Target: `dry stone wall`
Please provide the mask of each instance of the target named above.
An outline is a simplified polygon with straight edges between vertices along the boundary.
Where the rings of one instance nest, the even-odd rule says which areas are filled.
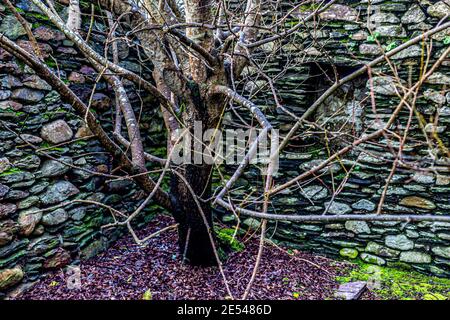
[[[114,166],[113,158],[102,149],[69,105],[62,103],[57,93],[29,69],[4,51],[0,51],[0,247],[0,297],[35,280],[45,272],[94,255],[104,249],[121,234],[121,230],[106,231],[99,228],[110,220],[110,215],[96,206],[79,203],[58,207],[62,203],[76,199],[99,201],[110,205],[119,210],[130,211],[142,201],[142,194],[135,191],[132,181],[112,180],[94,173],[108,173]],[[277,77],[275,83],[283,103],[292,112],[300,116],[317,96],[317,92],[331,85],[320,73],[334,64],[343,76],[380,54],[374,38],[387,48],[397,46],[434,25],[449,12],[448,1],[373,0],[369,14],[367,1],[343,1],[321,15],[321,26],[312,33],[299,31],[294,42],[286,45],[281,54],[277,54],[266,67],[268,73]],[[268,234],[284,244],[301,249],[353,259],[358,258],[373,264],[410,266],[418,270],[442,276],[450,276],[450,225],[446,223],[348,222],[327,224],[278,222],[270,225]],[[380,139],[377,144],[364,145],[367,153],[356,152],[323,170],[320,179],[302,184],[301,188],[290,190],[275,198],[273,204],[278,213],[307,214],[321,214],[327,207],[330,214],[355,213],[373,213],[381,195],[381,189],[392,165],[392,156],[386,151],[387,141]],[[431,159],[424,143],[410,143],[404,150],[408,160],[422,167],[434,166],[438,170],[428,173],[399,168],[393,177],[383,211],[390,213],[449,214],[450,182],[449,158]],[[368,78],[362,77],[346,85],[332,96],[316,114],[316,119],[332,117],[328,122],[329,128],[344,127],[347,133],[373,132],[378,117],[384,122],[397,101],[390,71],[384,67],[374,70],[372,81],[375,85],[377,117],[373,112],[367,98]],[[71,42],[49,25],[48,21],[26,0],[18,0],[17,5],[31,23],[47,63],[86,102],[91,95],[97,75],[81,56]],[[436,129],[443,144],[449,146],[450,100],[449,62],[445,62],[440,70],[428,80],[417,104],[418,110],[427,123],[426,130],[438,119]],[[313,166],[328,155],[322,136],[300,135],[282,156],[277,182],[286,181]],[[417,80],[422,58],[422,48],[420,43],[394,56],[400,77],[406,81]],[[97,82],[90,106],[106,124],[111,123],[114,96],[105,83]],[[9,11],[0,3],[0,31],[23,47],[32,49],[24,31]],[[146,110],[142,115],[142,124],[147,133],[145,145],[154,148],[164,145],[165,138],[157,115]],[[272,123],[286,132],[292,124],[289,116],[275,110],[268,89],[256,95]],[[141,69],[136,52],[122,45],[119,52],[122,63],[135,72],[149,72]],[[244,189],[234,194],[238,198],[261,181],[258,170],[246,172],[237,184]],[[90,42],[102,53],[105,38],[102,23],[96,20]],[[435,37],[432,61],[448,46],[450,30],[446,30]],[[344,189],[332,199],[332,186],[341,183],[348,168],[353,168]],[[135,94],[131,99],[137,110],[152,103],[147,97]],[[421,127],[414,120],[411,132],[422,142]],[[265,85],[261,82],[247,83],[243,90],[250,91]],[[377,26],[372,36],[366,31],[367,18]],[[255,227],[260,222],[245,218],[244,225]],[[149,207],[144,218],[150,219],[157,208]],[[227,222],[234,220],[231,215],[221,212],[222,219]],[[331,142],[331,148],[337,148],[345,142],[336,140]],[[311,7],[299,9],[299,15],[307,15]],[[395,124],[400,127],[405,124],[403,120]],[[88,29],[89,21],[85,21],[84,28]],[[137,89],[127,84],[129,91]],[[285,22],[294,25],[298,20]]]
[[[374,1],[341,1],[320,15],[319,27],[303,28],[274,57],[266,67],[266,72],[273,78],[283,105],[294,114],[300,116],[331,83],[323,74],[324,70],[333,79],[333,65],[342,78],[380,55],[380,43],[384,50],[389,51],[434,26],[450,12],[450,1],[414,1],[408,0],[386,1]],[[352,259],[358,259],[378,265],[403,266],[441,276],[450,276],[450,224],[441,222],[412,223],[348,221],[344,223],[308,223],[280,222],[271,224],[267,234],[282,243],[297,248]],[[450,211],[450,159],[443,153],[433,159],[422,131],[430,132],[434,130],[444,146],[449,146],[450,102],[450,64],[447,59],[439,70],[428,79],[419,93],[408,141],[403,150],[404,161],[427,171],[421,171],[401,166],[397,169],[389,186],[383,212],[391,214],[425,214],[448,215]],[[361,145],[365,152],[355,151],[321,171],[314,181],[303,181],[300,186],[293,187],[273,199],[273,212],[299,214],[348,214],[375,213],[387,178],[391,170],[394,158],[389,148],[398,149],[398,140],[387,141],[383,136],[374,143]],[[371,133],[385,123],[399,101],[392,72],[387,65],[372,69],[371,80],[367,74],[346,84],[324,103],[312,118],[330,130],[358,136]],[[291,143],[280,161],[280,168],[275,179],[279,183],[287,181],[326,159],[329,153],[348,144],[344,140],[299,132],[299,137]],[[281,110],[277,110],[267,83],[262,78],[242,86],[243,91],[249,93],[261,91],[256,95],[274,125],[286,133],[292,125],[292,118]],[[405,84],[417,82],[425,56],[421,42],[391,57],[399,76]],[[237,182],[240,189],[233,194],[251,209],[253,197],[247,198],[242,186],[251,191],[257,181],[263,181],[256,169]],[[446,29],[432,37],[434,41],[430,66],[450,43],[450,30]],[[391,129],[395,132],[405,128],[410,112],[404,109]],[[376,113],[372,107],[369,94],[370,80],[374,86]],[[301,6],[298,12],[299,17],[307,16],[315,7]],[[258,220],[242,218],[247,227],[259,226]],[[233,215],[226,214],[223,221],[234,221]],[[285,23],[295,26],[300,21],[293,19]],[[344,189],[332,196],[344,180]],[[251,75],[257,74],[251,67],[247,72]],[[249,121],[244,110],[240,116]],[[267,45],[266,52],[270,53],[273,47]],[[417,118],[422,118],[423,126],[419,125]]]
[[[44,273],[90,257],[102,251],[125,230],[102,230],[101,226],[112,221],[111,214],[95,205],[77,202],[57,207],[73,200],[86,200],[104,203],[124,212],[130,212],[140,204],[143,194],[136,192],[133,181],[108,178],[101,175],[110,172],[115,166],[111,155],[105,152],[84,124],[83,118],[76,114],[70,105],[62,102],[58,94],[31,70],[4,51],[0,50],[0,275],[0,299],[8,291],[25,288],[17,285],[31,283]],[[46,64],[56,72],[84,102],[92,99],[90,107],[100,118],[106,130],[111,130],[114,94],[104,82],[96,82],[97,75],[70,41],[55,28],[26,0],[16,2],[19,9],[31,24],[44,56]],[[11,13],[0,3],[0,31],[21,46],[31,50],[31,45],[23,29]],[[145,142],[153,146],[164,145],[165,138],[161,127],[154,124],[158,115],[148,112],[140,119],[153,140]],[[125,66],[137,72],[147,72],[140,69],[136,52],[120,44],[120,56]],[[96,21],[90,41],[99,52],[103,52],[104,37],[102,21]],[[130,101],[139,111],[142,105],[155,105],[144,95],[133,94]],[[141,225],[150,219],[158,208],[149,206],[137,224]],[[127,90],[139,93],[128,83]],[[85,23],[86,31],[90,23]]]

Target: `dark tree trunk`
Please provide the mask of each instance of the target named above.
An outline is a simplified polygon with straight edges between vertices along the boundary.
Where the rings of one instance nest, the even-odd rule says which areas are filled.
[[[172,179],[172,194],[176,209],[174,216],[179,225],[178,229],[179,241],[179,251],[185,262],[192,265],[205,266],[209,266],[217,264],[210,238],[209,231],[214,239],[211,203],[198,200],[211,231],[206,227],[202,214],[185,183],[178,176],[174,175]],[[211,186],[210,175],[212,167],[204,164],[200,165],[191,164],[183,166],[184,171],[182,174],[198,197],[202,199],[208,199],[211,195]]]
[[[211,180],[213,165],[204,159],[209,156],[202,150],[202,160],[200,164],[194,160],[195,156],[199,152],[193,143],[190,150],[192,163],[179,166],[176,170],[182,175],[197,197],[198,203],[194,200],[192,193],[181,178],[175,174],[172,177],[171,192],[175,209],[173,215],[179,224],[179,249],[186,262],[192,265],[207,266],[216,265],[217,261],[214,252],[211,237],[215,242],[211,203],[210,199],[212,194]],[[208,129],[215,128],[220,124],[222,111],[225,106],[225,100],[221,97],[209,96],[207,86],[199,87],[196,83],[190,82],[189,90],[191,97],[190,104],[183,116],[184,122],[194,136],[195,132],[195,121],[201,121],[202,137],[197,137],[192,140],[202,139],[203,135]],[[213,75],[207,82],[226,83],[225,72],[218,75]],[[205,218],[209,227],[205,226]],[[208,155],[215,157],[212,153]]]

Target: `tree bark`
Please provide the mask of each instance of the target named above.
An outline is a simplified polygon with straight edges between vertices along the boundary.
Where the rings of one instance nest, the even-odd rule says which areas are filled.
[[[192,265],[203,266],[209,266],[217,264],[212,243],[209,234],[210,231],[213,238],[215,238],[212,230],[213,222],[212,216],[211,201],[198,200],[202,210],[198,209],[198,204],[193,197],[185,182],[177,176],[175,174],[172,179],[172,194],[175,198],[175,212],[173,212],[175,219],[179,224],[178,230],[179,240],[179,249],[184,261]],[[211,195],[211,181],[210,177],[212,165],[200,165],[190,164],[183,167],[184,172],[182,174],[191,187],[198,199],[208,199]],[[206,219],[208,226],[204,225]]]

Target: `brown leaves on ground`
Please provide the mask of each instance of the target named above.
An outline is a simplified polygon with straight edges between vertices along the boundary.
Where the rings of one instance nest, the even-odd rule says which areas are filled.
[[[106,251],[91,259],[81,263],[81,289],[69,289],[66,284],[65,274],[61,271],[52,273],[35,284],[29,291],[18,297],[18,299],[142,299],[151,295],[152,299],[176,300],[181,299],[226,299],[226,293],[222,278],[217,267],[199,268],[182,264],[178,250],[177,233],[171,230],[151,239],[145,247],[136,245],[130,235],[122,238]],[[333,292],[338,286],[335,277],[351,267],[344,262],[337,262],[322,256],[296,252],[293,256],[271,245],[266,245],[261,265],[250,294],[249,299],[325,299],[333,297]],[[232,252],[224,263],[224,269],[233,294],[237,299],[241,296],[252,273],[258,247],[258,239],[255,237],[246,242],[246,249],[242,252]],[[172,218],[160,217],[152,221],[149,227],[139,232],[141,237],[156,231],[173,223]]]

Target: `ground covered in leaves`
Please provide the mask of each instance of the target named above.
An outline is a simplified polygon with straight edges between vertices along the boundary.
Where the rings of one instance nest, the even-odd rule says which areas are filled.
[[[65,273],[61,270],[49,274],[38,282],[29,290],[16,298],[21,299],[183,299],[228,299],[223,280],[217,267],[205,268],[197,268],[182,264],[177,248],[177,234],[173,228],[151,239],[144,247],[134,243],[130,235],[119,240],[106,251],[87,261],[81,262],[81,289],[68,289]],[[338,262],[322,256],[284,250],[268,244],[265,248],[261,265],[250,294],[249,299],[332,299],[334,290],[340,285],[336,278],[349,272],[352,267],[347,262]],[[240,299],[250,278],[255,261],[258,244],[257,236],[244,240],[245,249],[240,251],[231,250],[224,264],[224,270],[234,297]],[[141,238],[173,223],[170,217],[161,217],[152,221],[147,229],[139,231]],[[365,298],[371,298],[370,294],[366,294]]]

